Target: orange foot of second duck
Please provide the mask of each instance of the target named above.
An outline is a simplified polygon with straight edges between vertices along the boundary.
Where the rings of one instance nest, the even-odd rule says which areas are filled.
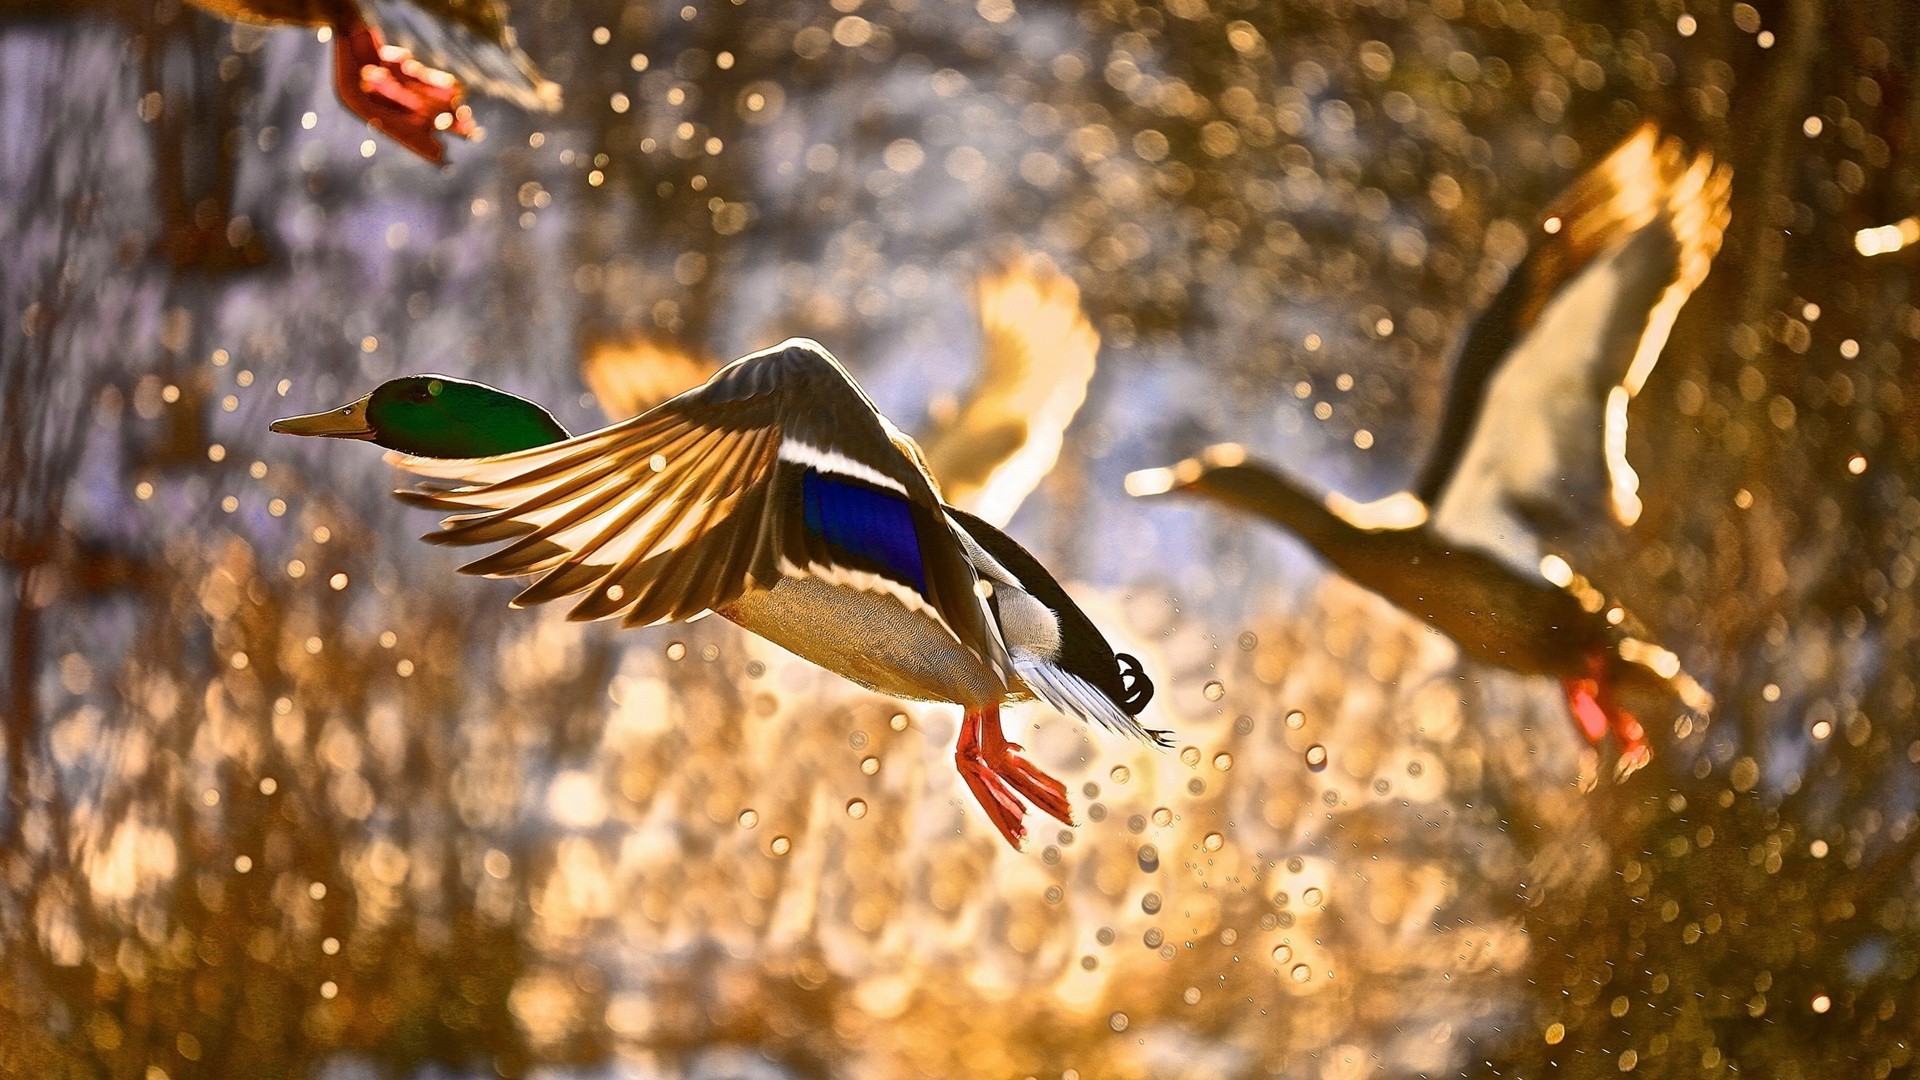
[[[1617,701],[1605,676],[1606,664],[1604,656],[1597,656],[1589,662],[1589,674],[1584,677],[1563,679],[1563,684],[1570,710],[1584,736],[1595,746],[1599,746],[1611,731],[1620,753],[1615,765],[1615,779],[1623,780],[1651,761],[1652,754],[1644,727],[1634,715]]]
[[[469,139],[477,132],[470,109],[462,103],[463,91],[455,77],[419,62],[406,49],[385,44],[375,28],[358,20],[336,26],[335,68],[336,88],[342,102],[376,129],[430,162],[441,163],[446,155],[438,136],[442,132]]]
[[[1006,741],[1001,729],[997,704],[966,713],[955,753],[956,766],[974,796],[1009,844],[1018,849],[1026,834],[1024,819],[1028,803],[1066,825],[1074,824],[1064,785],[1012,751],[1022,748]]]

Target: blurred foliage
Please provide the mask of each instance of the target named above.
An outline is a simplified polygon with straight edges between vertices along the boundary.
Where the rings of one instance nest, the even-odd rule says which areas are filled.
[[[0,56],[0,582],[5,614],[5,838],[0,874],[0,1074],[89,1077],[520,1074],[618,1064],[641,1075],[1083,1076],[1652,1075],[1886,1076],[1910,1067],[1916,1016],[1916,574],[1920,569],[1920,324],[1911,251],[1863,260],[1851,237],[1920,205],[1919,29],[1904,4],[1255,0],[878,0],[524,4],[523,45],[568,92],[565,111],[543,122],[480,103],[489,138],[433,171],[343,114],[312,35],[231,27],[169,2],[9,6]],[[650,332],[727,356],[799,331],[822,338],[908,427],[960,384],[975,351],[965,283],[1010,241],[1044,250],[1076,278],[1102,337],[1101,372],[1057,467],[1013,524],[1163,684],[1155,718],[1182,747],[1164,755],[1089,737],[1033,706],[1029,748],[1072,787],[1084,824],[1023,855],[1003,850],[951,776],[947,710],[889,704],[716,623],[624,634],[522,611],[421,544],[376,455],[267,437],[268,417],[326,406],[400,371],[450,370],[542,397],[576,430],[594,423],[574,363],[591,343]],[[1631,429],[1649,511],[1629,538],[1598,538],[1583,567],[1653,624],[1720,700],[1713,723],[1624,786],[1580,790],[1581,764],[1554,688],[1461,663],[1450,646],[1241,520],[1123,502],[1119,475],[1230,436],[1361,497],[1408,478],[1442,399],[1448,343],[1554,190],[1648,116],[1735,165],[1735,222],[1713,275],[1685,311]]]

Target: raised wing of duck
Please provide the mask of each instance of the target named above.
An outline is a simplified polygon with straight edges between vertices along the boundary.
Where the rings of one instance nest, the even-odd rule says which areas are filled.
[[[1058,460],[1066,430],[1083,403],[1094,372],[1100,338],[1081,309],[1078,285],[1042,258],[1027,255],[978,280],[976,294],[983,346],[980,372],[950,421],[938,424],[921,439],[931,471],[938,478],[948,501],[996,525],[1005,525]]]
[[[1680,309],[1706,276],[1729,219],[1730,169],[1703,152],[1690,156],[1648,123],[1573,185],[1543,217],[1531,248],[1486,310],[1476,319],[1462,344],[1440,432],[1412,493],[1430,507],[1432,528],[1452,541],[1480,546],[1528,569],[1539,566],[1543,538],[1576,533],[1603,519],[1631,525],[1639,516],[1638,479],[1626,457],[1627,406],[1654,368]]]

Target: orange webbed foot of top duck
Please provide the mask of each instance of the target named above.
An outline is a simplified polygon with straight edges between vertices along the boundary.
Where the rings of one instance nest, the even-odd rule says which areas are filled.
[[[970,712],[965,715],[955,754],[956,767],[976,799],[1009,844],[1018,849],[1026,834],[1024,815],[1029,804],[1064,824],[1073,825],[1071,810],[1064,785],[1012,751],[1021,748],[1006,741],[1000,727],[997,705]]]
[[[1616,780],[1623,781],[1652,760],[1652,753],[1645,729],[1639,720],[1617,700],[1607,679],[1605,658],[1599,655],[1589,663],[1590,674],[1585,677],[1563,679],[1563,685],[1570,710],[1583,735],[1597,748],[1611,731],[1619,751],[1614,770]]]
[[[407,49],[385,44],[377,30],[364,22],[356,21],[336,26],[335,68],[336,88],[343,103],[379,131],[436,165],[444,161],[445,151],[438,137],[441,132],[471,139],[477,131],[470,109],[462,103],[463,89],[453,76],[415,60]]]

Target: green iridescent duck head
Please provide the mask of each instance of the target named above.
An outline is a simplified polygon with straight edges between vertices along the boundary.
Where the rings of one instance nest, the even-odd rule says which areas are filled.
[[[414,456],[441,458],[472,458],[504,454],[561,441],[570,437],[565,428],[540,405],[488,385],[427,373],[390,380],[358,400],[329,411],[275,420],[270,429],[278,433],[364,440]]]

